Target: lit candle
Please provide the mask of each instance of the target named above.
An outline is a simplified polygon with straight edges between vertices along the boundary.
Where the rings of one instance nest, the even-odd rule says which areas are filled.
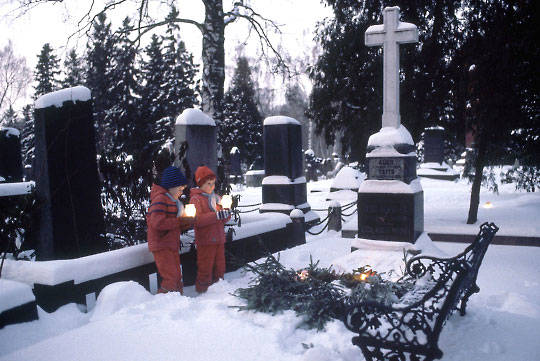
[[[195,217],[196,213],[196,209],[194,204],[187,204],[185,207],[185,213],[187,217]]]
[[[221,205],[226,209],[230,209],[232,205],[232,197],[229,195],[223,195],[223,197],[221,199]]]

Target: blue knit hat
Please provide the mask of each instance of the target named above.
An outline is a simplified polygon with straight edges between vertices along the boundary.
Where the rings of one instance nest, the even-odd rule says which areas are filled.
[[[168,166],[163,172],[161,176],[161,180],[159,185],[166,189],[168,189],[183,185],[187,185],[187,180],[179,168],[172,166]]]

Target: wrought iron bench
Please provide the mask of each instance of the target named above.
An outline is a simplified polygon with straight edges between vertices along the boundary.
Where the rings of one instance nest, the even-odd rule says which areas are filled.
[[[439,336],[446,321],[457,308],[461,315],[465,315],[467,303],[470,296],[480,290],[476,283],[479,268],[489,245],[499,228],[492,223],[485,223],[480,226],[480,230],[475,240],[463,252],[452,258],[438,258],[420,255],[412,258],[406,263],[406,280],[414,282],[414,289],[403,297],[411,301],[389,306],[374,302],[359,302],[346,307],[343,321],[348,329],[358,334],[351,341],[362,350],[366,360],[417,361],[440,359],[443,353],[437,345]]]

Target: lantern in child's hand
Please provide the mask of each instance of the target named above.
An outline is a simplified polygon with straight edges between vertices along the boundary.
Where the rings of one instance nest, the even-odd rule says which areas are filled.
[[[226,209],[230,209],[232,205],[232,197],[229,195],[223,195],[223,196],[221,199],[221,203],[222,207]]]
[[[195,217],[196,213],[196,209],[194,204],[187,204],[185,207],[185,213],[187,217]]]

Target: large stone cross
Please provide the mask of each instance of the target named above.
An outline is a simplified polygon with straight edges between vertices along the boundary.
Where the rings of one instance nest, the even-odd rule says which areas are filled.
[[[365,34],[365,42],[366,46],[378,46],[383,45],[383,104],[382,127],[393,127],[398,128],[400,124],[399,99],[399,44],[418,42],[418,28],[413,24],[399,21],[400,7],[386,7],[383,11],[384,24],[378,25],[369,26]]]

